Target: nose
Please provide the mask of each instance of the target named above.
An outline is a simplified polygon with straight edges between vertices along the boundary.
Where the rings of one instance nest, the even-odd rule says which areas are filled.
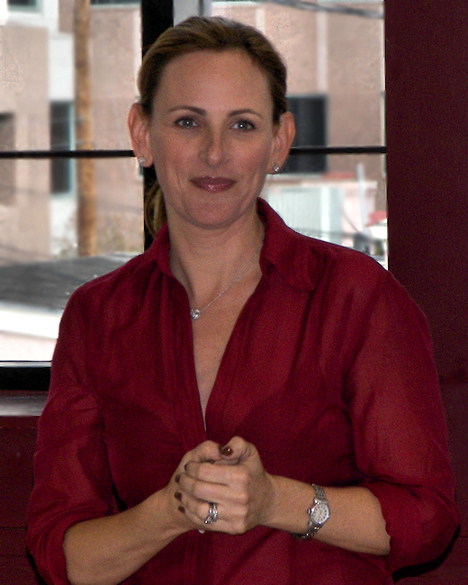
[[[211,128],[207,128],[204,137],[204,141],[201,152],[201,157],[209,166],[214,167],[220,164],[224,160],[226,152],[226,138],[221,130]]]

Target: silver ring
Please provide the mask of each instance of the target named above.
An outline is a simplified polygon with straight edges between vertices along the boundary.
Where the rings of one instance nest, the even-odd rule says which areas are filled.
[[[217,504],[215,503],[209,503],[209,510],[208,515],[204,521],[204,524],[208,525],[212,524],[216,522],[218,517],[218,513]]]

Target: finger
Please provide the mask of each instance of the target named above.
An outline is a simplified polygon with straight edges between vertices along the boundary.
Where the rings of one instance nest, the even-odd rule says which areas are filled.
[[[218,516],[218,507],[217,503],[213,502],[209,502],[208,514],[204,520],[204,524],[209,526],[217,522]]]
[[[213,501],[208,502],[189,498],[185,495],[181,494],[177,499],[180,501],[180,505],[187,519],[205,529],[209,528],[217,522],[219,511],[219,504]]]
[[[177,491],[181,492],[184,497],[184,502],[190,499],[197,501],[217,501],[228,499],[231,491],[232,491],[228,485],[223,483],[203,481],[195,478],[187,474],[182,474],[179,483]]]
[[[221,457],[225,460],[231,460],[236,459],[241,462],[250,457],[258,456],[258,452],[254,445],[246,441],[240,437],[235,436],[226,445],[220,446],[219,451]]]
[[[206,441],[185,454],[182,458],[176,470],[175,470],[173,478],[181,474],[184,470],[185,465],[190,461],[194,461],[198,462],[220,460],[219,445],[211,441]]]
[[[223,504],[212,502],[203,502],[185,509],[186,518],[194,524],[198,524],[199,531],[205,531],[224,532],[230,534],[242,534],[253,527],[248,521],[245,510],[234,511],[234,513],[228,514],[227,510]],[[216,504],[216,513],[213,513],[213,504]]]
[[[230,463],[229,462],[217,464],[201,463],[190,462],[184,466],[185,473],[180,476],[185,478],[183,482],[186,482],[188,477],[203,484],[216,485],[222,488],[228,488],[232,489],[234,485],[238,484],[249,472],[247,467]],[[185,486],[193,484],[184,483]]]
[[[185,474],[195,479],[206,482],[225,484],[229,481],[230,474],[216,467],[216,462],[204,462],[200,463],[193,461],[189,461],[184,467]],[[222,467],[230,466],[232,462],[225,462]]]
[[[190,530],[198,528],[199,523],[198,519],[194,518],[192,514],[188,514],[186,506],[184,504],[184,498],[180,492],[175,492],[174,496],[175,498],[174,502],[177,511],[176,512],[180,521],[186,530]]]
[[[184,464],[190,461],[203,462],[220,460],[219,444],[212,441],[205,441],[193,449],[184,456],[183,460]]]
[[[240,463],[240,459],[238,458],[234,458],[233,460],[230,456],[229,459],[220,459],[219,461],[215,461],[214,464],[217,465],[237,465]]]
[[[191,500],[209,502],[216,502],[228,510],[235,516],[248,514],[252,504],[257,500],[256,496],[252,492],[257,483],[253,481],[249,471],[244,465],[233,469],[234,473],[232,480],[226,485],[215,483],[202,482],[186,475],[181,480],[179,488],[183,495],[183,502],[188,504],[189,508],[193,509],[190,504]]]
[[[204,501],[192,497],[185,492],[181,492],[177,498],[180,504],[179,510],[183,510],[187,520],[193,524],[200,530],[205,530],[221,532],[225,532],[231,534],[241,534],[248,530],[257,524],[256,516],[252,514],[247,503],[243,498],[232,497],[225,500],[218,500],[216,495]],[[218,514],[215,522],[205,524],[205,520],[209,517],[210,503],[216,503]]]

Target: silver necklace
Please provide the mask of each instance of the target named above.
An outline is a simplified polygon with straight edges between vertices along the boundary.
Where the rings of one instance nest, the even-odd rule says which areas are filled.
[[[193,320],[199,319],[203,312],[235,285],[238,280],[240,279],[250,266],[259,252],[263,244],[261,243],[249,261],[226,288],[220,292],[217,296],[201,309],[196,309],[190,308],[190,315]]]

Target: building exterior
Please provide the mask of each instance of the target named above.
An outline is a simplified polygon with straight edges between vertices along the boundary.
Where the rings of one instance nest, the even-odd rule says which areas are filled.
[[[246,22],[262,30],[273,42],[285,59],[288,69],[288,94],[297,125],[296,146],[349,145],[381,145],[384,141],[383,131],[384,101],[383,2],[333,3],[335,10],[307,10],[272,2],[214,2],[211,12]],[[283,173],[268,181],[265,196],[290,226],[303,233],[385,256],[385,240],[374,243],[369,226],[371,213],[378,209],[385,209],[385,180],[383,159],[378,156],[314,156],[301,155],[290,159]],[[353,5],[354,13],[348,14],[338,9]],[[322,1],[322,9],[333,5]]]
[[[73,3],[69,1],[47,0],[37,4],[32,0],[0,0],[2,19],[0,30],[0,150],[74,150],[74,96]],[[0,263],[40,261],[55,257],[76,255],[76,173],[74,161],[70,159],[40,160],[23,159],[9,160],[2,159],[0,166]],[[95,149],[130,149],[126,126],[127,111],[135,96],[135,77],[141,55],[139,6],[132,4],[121,6],[92,6],[89,44],[92,64],[91,79],[93,108],[94,145]],[[107,159],[94,161],[98,214],[98,251],[142,249],[141,198],[142,180],[134,160],[130,159]]]
[[[289,74],[289,102],[297,122],[297,146],[349,145],[362,146],[383,144],[383,29],[382,2],[352,4],[357,14],[320,10],[305,10],[269,2],[232,1],[211,3],[210,14],[227,16],[255,26],[268,36],[285,58]],[[41,290],[31,297],[31,288],[43,288],[46,277],[71,271],[66,262],[77,256],[77,171],[74,159],[0,159],[0,279],[5,280],[0,288],[0,359],[45,359],[51,357],[62,307],[44,305]],[[74,0],[0,0],[0,150],[40,151],[76,149],[75,137]],[[381,211],[377,227],[374,213],[385,209],[385,168],[381,156],[327,156],[322,154],[291,157],[282,173],[268,178],[263,196],[296,231],[373,253],[384,264],[386,260],[386,224]],[[140,5],[91,0],[89,41],[93,139],[95,150],[130,150],[126,121],[129,107],[136,97],[136,76],[141,58]],[[142,249],[142,174],[133,158],[94,158],[94,185],[97,202],[97,253],[103,258],[115,252],[136,253]],[[182,0],[178,20],[192,13],[194,0]],[[70,282],[53,280],[56,294],[70,294]],[[36,262],[42,265],[40,281],[34,278]],[[88,279],[100,272],[89,263]],[[54,259],[62,262],[52,269]]]
[[[7,150],[18,148],[32,148],[40,150],[49,148],[49,114],[48,67],[47,59],[49,31],[45,25],[32,27],[8,21],[0,27],[0,149]],[[30,254],[37,259],[45,259],[49,254],[49,230],[42,228],[49,225],[50,203],[48,176],[42,161],[18,160],[0,160],[0,261],[18,261],[25,258]]]
[[[383,141],[383,2],[372,0],[352,4],[356,14],[330,10],[331,4],[323,1],[316,4],[321,10],[306,10],[275,3],[235,1],[211,3],[211,13],[224,15],[255,25],[270,38],[283,55],[288,65],[290,102],[297,119],[299,145],[380,145]],[[5,150],[74,149],[74,99],[73,0],[0,0],[0,149]],[[292,226],[300,231],[347,245],[354,245],[357,235],[368,237],[369,214],[385,207],[385,177],[382,156],[326,156],[294,156],[283,173],[269,181],[264,194]],[[0,163],[0,263],[39,261],[76,255],[76,165],[72,159],[2,159]],[[126,125],[127,112],[136,95],[135,80],[141,54],[139,5],[95,0],[91,7],[90,39],[94,145],[95,149],[130,149]],[[133,158],[94,159],[98,216],[97,225],[98,252],[105,253],[117,250],[140,250],[142,245],[142,178]]]

